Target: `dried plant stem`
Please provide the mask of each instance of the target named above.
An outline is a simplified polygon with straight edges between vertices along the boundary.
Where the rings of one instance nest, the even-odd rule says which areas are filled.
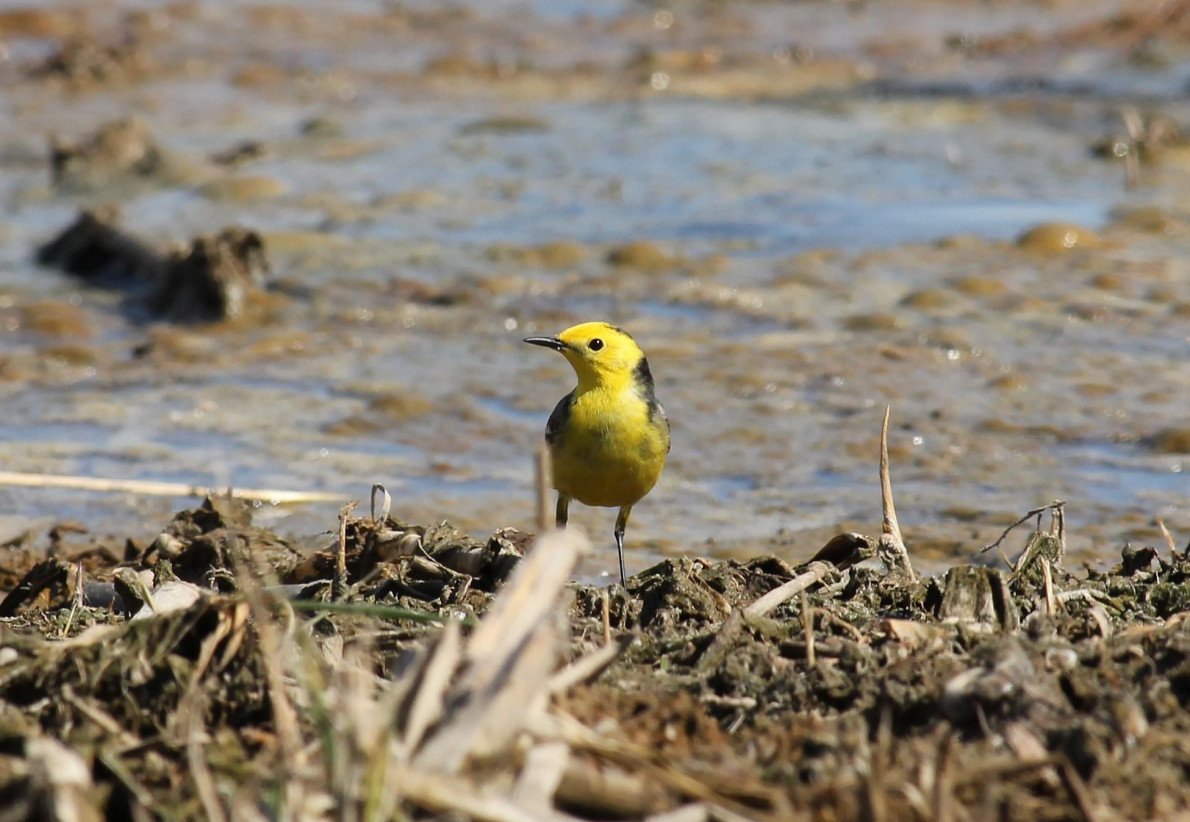
[[[577,531],[551,530],[537,537],[537,546],[518,564],[482,620],[468,638],[460,660],[461,674],[456,678],[444,700],[451,708],[414,755],[413,761],[418,767],[443,773],[459,773],[469,756],[485,757],[504,749],[523,729],[527,718],[543,710],[547,701],[549,677],[556,670],[565,634],[564,618],[570,595],[566,586],[579,554],[590,545]]]
[[[954,816],[953,755],[954,739],[953,732],[948,731],[944,737],[939,747],[937,764],[935,768],[933,798],[934,819],[938,822],[951,822]]]
[[[1177,554],[1176,544],[1174,538],[1162,519],[1158,518],[1156,523],[1170,551],[1171,560],[1175,559]]]
[[[219,800],[215,783],[207,763],[204,740],[206,732],[203,726],[204,699],[201,690],[193,688],[188,696],[186,710],[188,714],[187,745],[187,759],[191,777],[207,820],[211,822],[225,822],[226,816]]]
[[[275,729],[287,761],[302,761],[304,757],[301,752],[301,737],[298,727],[297,714],[286,692],[280,637],[276,627],[267,614],[261,609],[256,611],[256,628],[260,641]]]
[[[1056,537],[1058,542],[1059,558],[1065,555],[1065,526],[1064,505],[1056,505],[1051,512],[1051,534]]]
[[[560,741],[546,741],[534,745],[524,754],[524,761],[509,798],[526,809],[539,808],[549,811],[553,809],[558,791],[571,764],[569,746]]]
[[[457,624],[447,622],[437,641],[422,672],[418,688],[411,697],[403,734],[403,752],[408,755],[412,753],[422,741],[428,728],[440,719],[445,709],[445,693],[462,653],[461,631]]]
[[[882,502],[882,533],[891,535],[899,542],[904,543],[895,509],[890,474],[890,469],[887,445],[891,406],[886,405],[881,428],[879,466],[879,472]]]
[[[604,644],[610,646],[612,639],[610,621],[610,595],[606,588],[602,590],[602,598],[601,609]]]
[[[711,778],[708,774],[692,775],[672,766],[656,751],[627,742],[607,737],[588,728],[576,719],[556,709],[548,715],[540,714],[532,718],[530,730],[536,735],[549,739],[562,739],[575,749],[587,751],[654,781],[687,798],[724,805],[728,811],[747,813],[749,809],[732,800],[716,788],[735,788],[737,795],[741,786],[736,782]],[[763,798],[779,801],[775,790],[770,793],[765,791]]]
[[[1052,577],[1051,565],[1048,559],[1042,557],[1041,564],[1043,575],[1044,591],[1047,615],[1052,617],[1056,613],[1057,603],[1055,596]]]
[[[332,599],[339,600],[343,599],[347,591],[346,546],[347,536],[346,536],[348,521],[351,513],[358,503],[353,501],[343,506],[339,513],[339,527],[336,551],[336,561],[335,572],[332,580],[331,593]]]
[[[1104,594],[1085,588],[1080,588],[1055,593],[1055,601],[1062,604],[1079,600],[1094,604],[1101,604],[1099,598],[1105,595]]]
[[[75,565],[74,586],[71,609],[68,615],[67,620],[61,631],[61,637],[68,636],[73,626],[75,620],[84,603],[84,591],[85,581],[82,563],[80,562]]]
[[[813,611],[806,592],[803,588],[800,592],[800,605],[806,648],[806,657],[807,665],[811,667],[816,666],[815,637],[813,623]]]
[[[548,691],[553,694],[563,693],[577,684],[591,680],[597,676],[617,659],[622,650],[622,645],[609,642],[596,651],[573,662],[550,678]]]
[[[550,481],[551,463],[550,453],[547,446],[543,444],[537,451],[535,461],[535,485],[536,519],[537,527],[539,534],[548,530],[555,524],[551,521]]]
[[[538,807],[525,808],[502,796],[481,794],[459,777],[445,777],[418,770],[401,769],[390,772],[389,788],[397,791],[415,804],[438,812],[453,812],[480,822],[578,822],[576,817]]]
[[[137,804],[142,812],[150,812],[159,808],[151,792],[136,778],[117,752],[111,748],[101,748],[95,756],[131,796],[136,804],[133,808],[133,819],[137,818]]]
[[[892,721],[891,712],[886,708],[881,711],[873,749],[869,754],[869,768],[865,784],[866,818],[874,822],[881,822],[889,818],[886,792],[887,788],[886,782],[892,741]]]
[[[886,405],[881,429],[879,467],[882,504],[882,536],[879,542],[878,554],[885,563],[890,566],[890,570],[897,569],[905,572],[911,581],[917,579],[911,564],[908,551],[905,545],[895,509],[890,472],[888,452],[888,430],[891,407]]]
[[[258,639],[274,726],[280,750],[283,772],[289,775],[284,781],[286,810],[291,810],[300,806],[302,780],[299,775],[305,772],[306,759],[297,713],[286,689],[286,669],[281,633],[270,610],[264,593],[258,581],[252,577],[242,563],[236,561],[237,588],[243,592],[248,603],[254,628]]]
[[[275,504],[288,504],[314,502],[341,501],[345,495],[328,492],[239,488],[218,489],[201,485],[147,480],[136,480],[68,475],[56,475],[0,471],[0,486],[12,486],[46,488],[66,488],[91,491],[128,493],[157,496],[216,496],[226,492],[239,499],[267,502]]]
[[[764,595],[744,609],[744,615],[751,617],[763,616],[785,602],[806,590],[813,585],[822,582],[828,575],[834,571],[834,567],[827,562],[811,562],[804,572]]]
[[[117,720],[90,699],[78,696],[70,685],[65,685],[62,690],[62,699],[97,726],[118,740],[121,747],[130,747],[139,743],[138,738],[122,727]]]

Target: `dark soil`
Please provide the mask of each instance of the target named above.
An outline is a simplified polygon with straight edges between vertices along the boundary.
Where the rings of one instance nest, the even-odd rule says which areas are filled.
[[[1014,571],[970,565],[921,581],[839,556],[808,591],[759,616],[746,607],[803,571],[771,556],[742,561],[668,560],[630,579],[628,591],[572,585],[569,658],[577,659],[603,646],[605,624],[624,651],[601,675],[555,696],[555,708],[598,734],[601,746],[572,761],[552,796],[556,810],[587,818],[638,818],[700,800],[712,818],[937,819],[1166,819],[1189,804],[1190,700],[1190,559],[1184,551],[1127,546],[1114,569],[1073,574],[1036,549]],[[276,813],[285,741],[270,700],[267,613],[323,649],[364,648],[367,668],[383,679],[402,681],[412,653],[441,631],[436,625],[361,612],[294,615],[289,600],[399,606],[424,614],[482,618],[529,543],[529,536],[506,528],[482,543],[451,530],[364,519],[345,519],[342,566],[334,550],[303,557],[276,535],[250,525],[247,508],[229,500],[208,500],[201,508],[180,513],[151,544],[90,539],[70,529],[10,546],[0,576],[6,589],[0,668],[0,791],[14,820],[67,800],[67,788],[46,774],[44,737],[65,743],[49,761],[77,756],[85,766],[74,800],[112,815],[138,808],[173,819],[205,816],[194,760],[194,727],[205,729],[205,762],[223,803],[245,794]],[[141,605],[127,585],[130,571],[152,571],[157,600],[179,585],[197,585],[202,595],[188,608],[129,620]],[[480,767],[485,785],[509,778],[523,765],[518,753]],[[410,817],[435,819],[433,803],[413,798],[399,803]],[[296,719],[305,739],[317,739],[318,713],[304,710]],[[1057,536],[1039,531],[1028,544],[1057,549]],[[263,589],[268,611],[249,609]]]

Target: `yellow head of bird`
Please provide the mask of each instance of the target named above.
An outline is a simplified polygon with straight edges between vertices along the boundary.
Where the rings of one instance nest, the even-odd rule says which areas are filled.
[[[633,372],[643,357],[643,353],[631,336],[617,327],[605,322],[587,322],[568,328],[555,337],[528,337],[525,342],[555,349],[564,355],[577,373],[580,388],[598,385],[610,387],[632,379]]]

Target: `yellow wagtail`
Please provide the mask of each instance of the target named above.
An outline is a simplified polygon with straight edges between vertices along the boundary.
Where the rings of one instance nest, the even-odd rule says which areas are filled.
[[[631,508],[655,486],[670,448],[670,427],[664,409],[655,397],[653,380],[645,356],[631,336],[616,326],[602,322],[588,322],[569,328],[555,337],[529,337],[523,341],[560,351],[574,369],[579,382],[575,389],[560,400],[547,421],[545,437],[551,456],[553,485],[557,491],[556,526],[565,527],[571,498],[589,506],[620,508],[614,529],[622,583],[626,586],[623,539]]]

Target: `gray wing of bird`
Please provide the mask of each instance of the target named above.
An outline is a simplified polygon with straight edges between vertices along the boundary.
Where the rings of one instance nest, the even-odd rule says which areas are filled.
[[[547,422],[545,433],[545,439],[548,445],[553,445],[560,441],[562,434],[570,415],[575,393],[571,392],[562,398],[554,408]]]

